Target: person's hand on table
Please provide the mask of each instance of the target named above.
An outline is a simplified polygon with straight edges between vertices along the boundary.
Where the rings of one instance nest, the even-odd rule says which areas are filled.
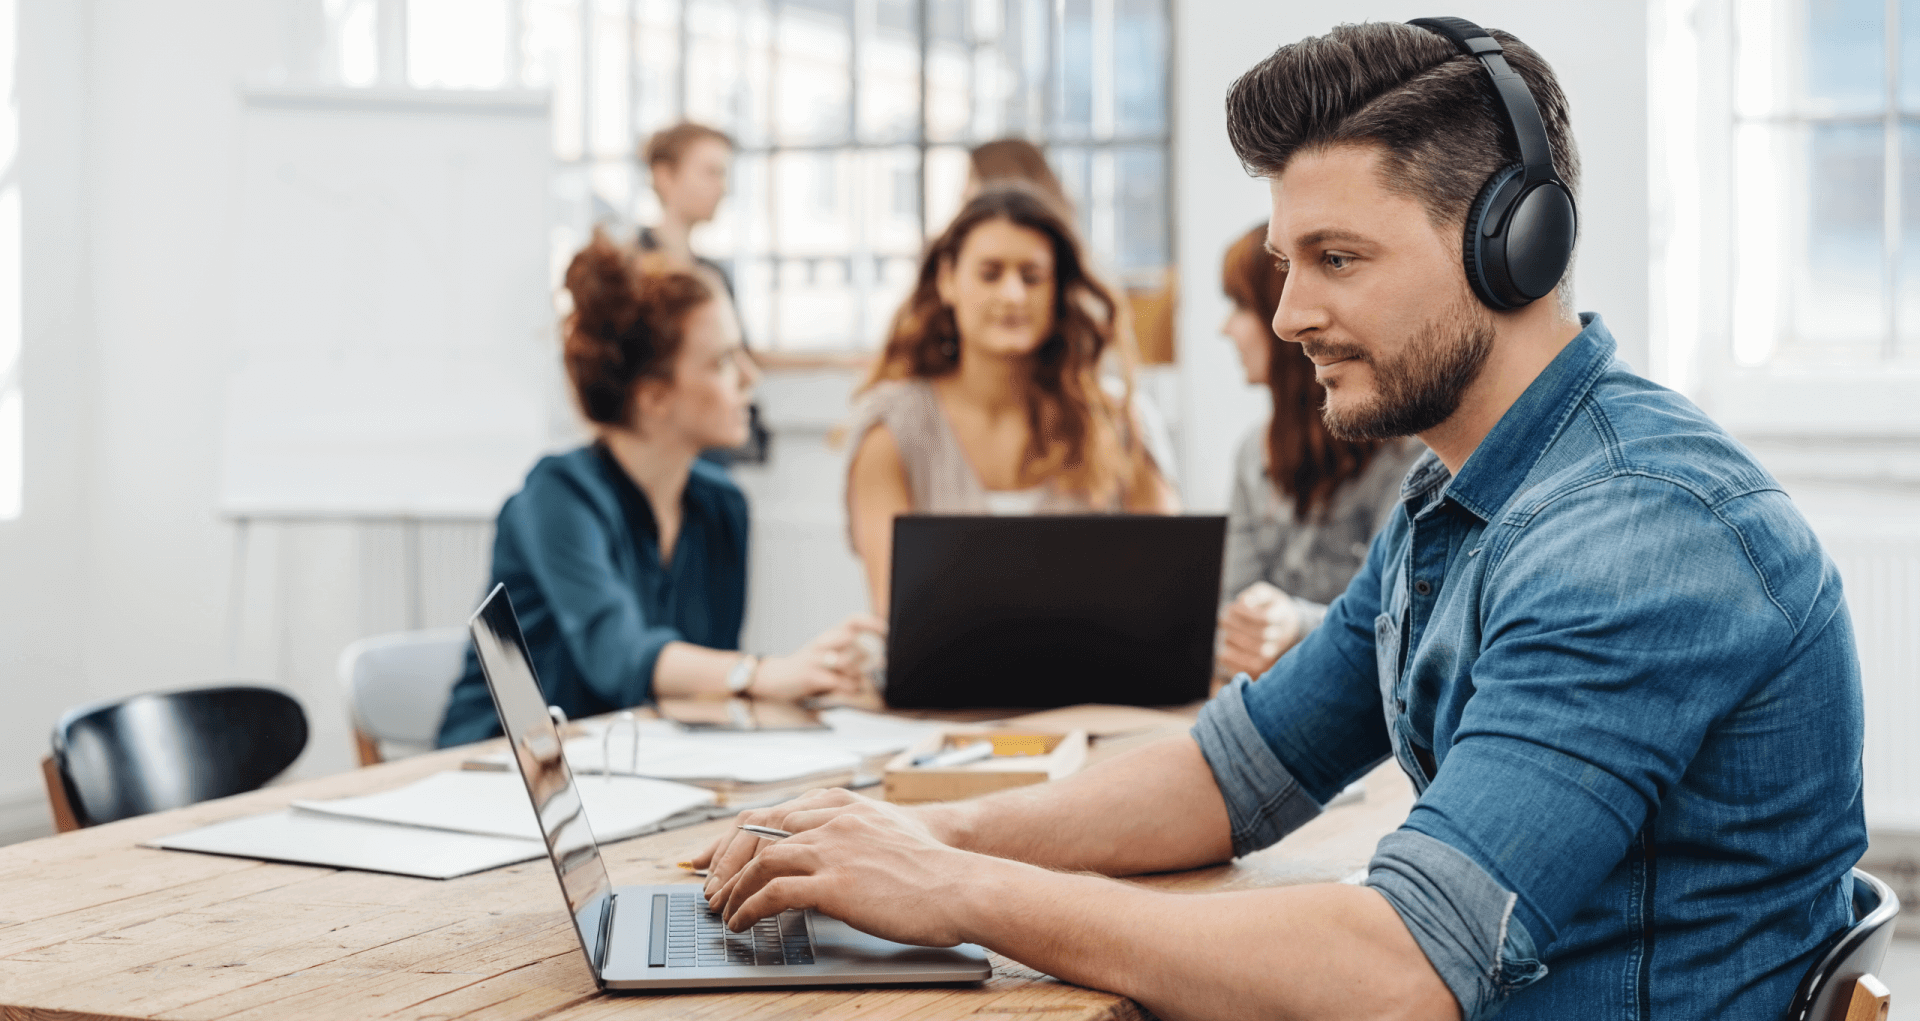
[[[1223,608],[1220,614],[1217,659],[1220,671],[1227,677],[1243,672],[1257,678],[1271,668],[1278,658],[1305,635],[1298,609],[1288,595],[1269,583],[1262,581],[1251,585]]]
[[[792,908],[813,908],[869,934],[917,946],[951,946],[965,941],[959,920],[961,877],[968,871],[965,860],[977,857],[949,846],[936,836],[925,813],[868,798],[842,789],[817,790],[782,805],[740,813],[735,825],[759,825],[792,832],[792,838],[771,840],[734,828],[690,864],[710,871],[705,889],[710,905],[733,931],[744,931],[757,921]]]
[[[885,623],[869,614],[855,613],[790,655],[765,657],[761,662],[746,693],[755,698],[794,702],[813,697],[855,697],[866,689],[865,655],[860,646],[861,634],[885,635]]]

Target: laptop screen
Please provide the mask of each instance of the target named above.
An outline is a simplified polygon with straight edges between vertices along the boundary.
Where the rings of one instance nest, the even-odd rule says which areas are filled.
[[[1050,707],[1089,703],[1165,706],[1205,699],[1209,693],[1226,524],[1219,515],[1048,515],[1013,517],[911,514],[894,518],[891,566],[891,617],[886,650],[886,702],[896,708]]]
[[[577,784],[562,752],[562,742],[538,684],[525,641],[504,586],[497,585],[468,623],[472,640],[516,762],[531,799],[554,868],[583,947],[597,974],[601,964],[602,921],[613,890],[584,811]]]

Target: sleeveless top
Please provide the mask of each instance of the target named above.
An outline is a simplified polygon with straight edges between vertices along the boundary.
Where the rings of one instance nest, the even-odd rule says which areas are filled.
[[[940,514],[988,514],[1014,512],[1013,502],[988,493],[966,456],[941,407],[930,380],[915,378],[878,383],[858,400],[848,432],[848,472],[868,431],[884,423],[898,447],[907,476],[913,512]],[[1030,514],[1118,513],[1125,509],[1122,495],[1097,507],[1082,495],[1061,491],[1050,479],[1034,490],[1018,491],[1032,494]],[[1145,426],[1149,454],[1163,477],[1171,477],[1171,465],[1163,447],[1153,442],[1153,424],[1158,418],[1137,404],[1135,411]]]

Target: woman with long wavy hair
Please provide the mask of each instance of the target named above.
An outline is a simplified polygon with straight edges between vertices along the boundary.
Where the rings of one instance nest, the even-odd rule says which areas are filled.
[[[1222,608],[1218,672],[1227,678],[1240,671],[1259,676],[1323,618],[1327,604],[1344,591],[1364,560],[1371,539],[1397,503],[1400,480],[1426,448],[1415,440],[1345,442],[1332,436],[1321,417],[1325,393],[1299,347],[1282,342],[1271,329],[1286,277],[1264,248],[1265,224],[1238,237],[1224,256],[1223,287],[1234,308],[1221,330],[1234,342],[1249,384],[1268,386],[1273,414],[1247,432],[1236,454],[1223,579],[1227,604]]]
[[[915,289],[894,318],[887,343],[857,397],[847,498],[854,548],[864,561],[875,613],[886,612],[892,519],[902,513],[1005,514],[1116,512],[1177,513],[1179,500],[1166,480],[1167,451],[1147,431],[1132,388],[1132,350],[1115,332],[1115,298],[1089,271],[1078,238],[1053,203],[1026,186],[993,185],[970,200],[923,256]]]

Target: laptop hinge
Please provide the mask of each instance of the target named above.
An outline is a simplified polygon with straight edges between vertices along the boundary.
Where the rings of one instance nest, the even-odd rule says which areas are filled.
[[[605,899],[601,912],[594,956],[594,968],[597,973],[604,971],[611,939],[612,925],[617,894],[610,892]]]

